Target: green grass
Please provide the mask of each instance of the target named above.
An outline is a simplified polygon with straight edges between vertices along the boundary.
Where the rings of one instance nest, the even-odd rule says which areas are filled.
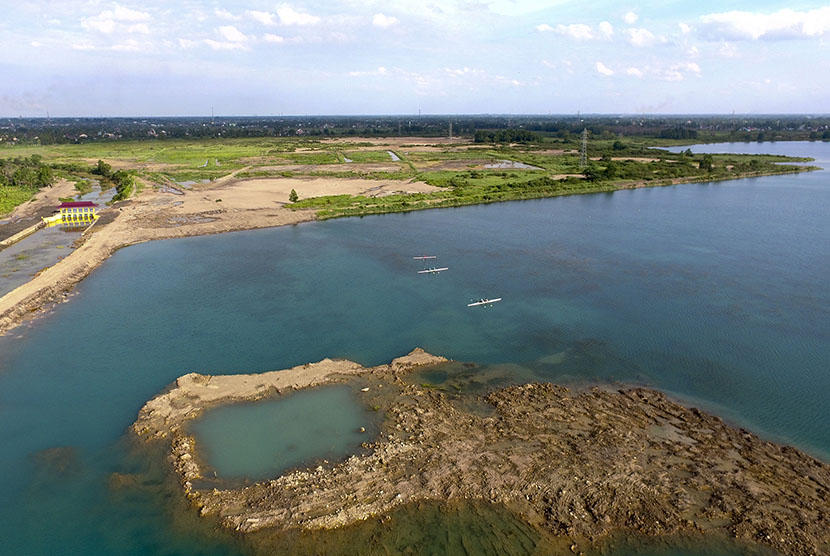
[[[0,186],[0,216],[10,213],[17,206],[30,200],[37,191],[33,189],[23,188],[8,186]]]
[[[667,186],[673,183],[671,179],[657,177],[644,180],[604,180],[590,181],[580,178],[551,179],[542,172],[525,172],[515,178],[509,173],[505,176],[485,176],[478,178],[462,178],[463,183],[459,183],[442,191],[426,194],[395,195],[377,198],[345,195],[327,196],[301,200],[291,206],[296,209],[316,209],[319,219],[399,212],[516,200],[531,199],[568,195],[616,191],[642,185],[655,186]],[[734,179],[739,176],[734,173],[701,173],[682,177],[686,182]],[[757,171],[758,175],[809,171],[812,167],[793,167],[769,166]],[[444,177],[454,173],[457,179],[461,173],[445,172],[436,172],[433,178]]]
[[[577,145],[549,142],[538,145],[507,146],[477,145],[410,152],[406,146],[393,151],[401,160],[398,171],[386,172],[362,171],[344,162],[347,157],[356,164],[393,163],[386,149],[369,143],[323,143],[317,139],[275,138],[119,141],[82,144],[21,147],[0,147],[0,157],[40,155],[45,162],[63,164],[59,175],[76,181],[83,190],[91,186],[89,168],[100,159],[138,170],[138,176],[151,183],[216,180],[244,167],[251,168],[238,174],[239,178],[274,177],[317,177],[355,179],[421,180],[443,189],[429,194],[400,195],[378,198],[342,196],[307,199],[294,204],[298,208],[316,208],[322,218],[491,202],[620,189],[636,184],[663,185],[675,178],[699,181],[725,179],[749,175],[804,171],[772,164],[808,160],[766,155],[713,155],[713,170],[707,174],[698,168],[702,155],[688,156],[645,148],[649,146],[691,143],[687,141],[641,138],[617,140],[590,139],[588,155],[593,159],[605,155],[613,157],[647,157],[658,162],[616,161],[617,177],[611,180],[605,173],[607,162],[592,160],[591,164],[598,176],[594,182],[580,179],[550,180],[551,175],[581,174]],[[0,187],[0,215],[32,197],[34,191]],[[502,160],[522,162],[541,169],[475,169],[476,164]],[[428,163],[458,162],[459,170],[429,170]],[[307,166],[300,170],[279,169],[289,164]],[[544,152],[552,148],[569,148],[567,153]]]
[[[78,191],[79,195],[83,195],[92,191],[93,185],[91,181],[87,180],[80,180],[75,183],[74,187]]]

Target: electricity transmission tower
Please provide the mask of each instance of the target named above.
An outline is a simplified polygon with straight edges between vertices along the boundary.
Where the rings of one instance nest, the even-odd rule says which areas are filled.
[[[584,128],[582,134],[581,144],[579,165],[580,169],[584,169],[587,165],[587,147],[588,133],[587,128]]]

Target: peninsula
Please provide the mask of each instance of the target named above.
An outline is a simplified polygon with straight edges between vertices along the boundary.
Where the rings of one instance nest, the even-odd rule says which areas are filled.
[[[533,528],[570,543],[573,551],[587,550],[613,535],[725,535],[750,545],[763,546],[791,556],[826,554],[830,547],[827,501],[830,496],[830,467],[796,449],[767,442],[745,430],[731,427],[715,416],[678,404],[661,393],[643,388],[572,390],[548,383],[531,383],[496,389],[478,400],[488,411],[469,411],[441,389],[412,380],[413,371],[446,361],[418,349],[388,364],[366,369],[350,361],[326,361],[258,375],[210,376],[190,373],[144,406],[131,430],[149,443],[164,442],[185,494],[204,516],[216,516],[225,527],[245,534],[268,529],[279,531],[332,529],[383,516],[404,505],[431,500],[471,500],[505,507]],[[271,398],[326,383],[350,383],[360,390],[361,402],[376,407],[386,415],[380,435],[368,444],[368,453],[287,472],[273,479],[235,488],[216,478],[199,453],[199,441],[188,433],[187,423],[216,405]]]
[[[54,172],[55,185],[41,188],[33,200],[18,206],[0,224],[0,241],[47,217],[58,201],[92,189],[94,183],[117,189],[116,202],[100,213],[101,217],[76,242],[76,249],[57,264],[42,271],[30,281],[0,298],[0,334],[55,303],[62,301],[72,288],[119,248],[146,241],[285,225],[318,219],[415,210],[706,181],[714,181],[812,170],[810,166],[779,163],[808,160],[766,155],[697,155],[654,150],[648,141],[593,139],[588,151],[571,139],[549,139],[533,133],[503,133],[506,143],[498,143],[499,137],[453,138],[422,137],[307,139],[297,137],[145,141],[88,143],[14,147],[0,150],[0,162],[5,153],[29,165]]]

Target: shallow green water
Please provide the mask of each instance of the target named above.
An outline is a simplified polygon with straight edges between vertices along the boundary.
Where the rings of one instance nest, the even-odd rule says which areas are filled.
[[[190,430],[195,434],[200,453],[221,478],[234,478],[261,479],[278,476],[283,472],[322,459],[335,461],[360,451],[361,443],[370,441],[377,432],[377,414],[359,405],[349,386],[341,385],[304,390],[276,399],[251,403],[227,405],[208,411],[191,425]]]
[[[269,371],[330,357],[347,357],[364,364],[385,363],[417,346],[459,360],[483,363],[482,376],[563,381],[618,380],[640,382],[661,388],[771,438],[789,442],[830,461],[830,416],[826,394],[830,389],[830,173],[805,174],[333,221],[269,230],[150,243],[121,250],[81,284],[71,302],[59,306],[53,314],[0,340],[0,494],[0,537],[8,554],[237,554],[247,549],[182,509],[181,497],[165,486],[162,470],[131,450],[123,435],[144,402],[186,372],[223,373]],[[803,143],[748,146],[830,159],[830,144]],[[449,270],[435,277],[416,274],[421,267],[412,255],[434,253]],[[505,298],[493,308],[466,308],[467,301],[483,297]],[[470,528],[478,537],[490,518],[483,518]]]

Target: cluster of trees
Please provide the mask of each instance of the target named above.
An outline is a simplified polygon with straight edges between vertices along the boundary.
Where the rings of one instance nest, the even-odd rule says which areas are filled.
[[[543,136],[539,133],[523,129],[517,129],[490,130],[477,130],[474,135],[474,141],[477,143],[525,143],[539,142],[543,140]]]
[[[112,171],[111,165],[99,159],[97,165],[90,170],[91,173],[99,176],[110,181],[116,189],[116,193],[112,199],[115,202],[129,198],[133,192],[135,184],[135,179],[133,174],[127,171],[123,170]]]
[[[715,169],[714,160],[711,154],[705,154],[697,161],[684,151],[676,158],[669,160],[660,160],[653,162],[643,162],[632,160],[614,160],[606,154],[600,159],[599,164],[593,163],[589,164],[582,173],[588,181],[599,181],[619,179],[628,180],[642,180],[665,179],[698,175],[702,173],[712,173]]]
[[[660,130],[659,135],[660,138],[677,139],[696,139],[698,136],[698,131],[695,129],[691,129],[687,127],[678,126]]]
[[[55,180],[54,174],[51,167],[43,163],[40,155],[33,155],[27,158],[23,157],[19,157],[12,159],[4,159],[0,158],[0,186],[10,186],[29,189],[37,189],[52,185]]]

